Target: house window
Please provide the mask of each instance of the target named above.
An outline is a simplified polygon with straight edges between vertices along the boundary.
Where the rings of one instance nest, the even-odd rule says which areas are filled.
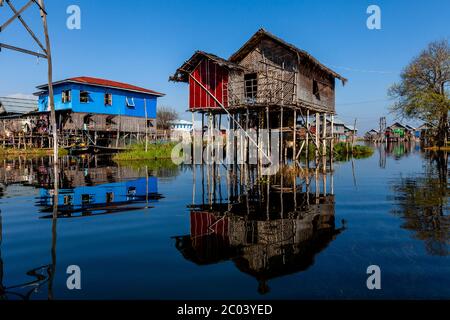
[[[64,205],[70,206],[73,205],[73,199],[72,195],[65,195],[64,198]]]
[[[106,126],[109,127],[115,124],[114,120],[113,122],[114,116],[108,116],[106,119]]]
[[[109,204],[113,202],[114,200],[114,193],[112,192],[107,192],[106,195],[106,203]]]
[[[136,187],[129,187],[128,190],[127,195],[129,200],[135,197],[136,197],[137,192]]]
[[[127,97],[126,100],[126,104],[128,108],[135,108],[135,103],[134,98],[130,97]]]
[[[112,106],[112,94],[110,93],[105,93],[104,100],[105,107],[106,106]]]
[[[62,103],[67,103],[71,102],[71,90],[66,90],[62,91]]]
[[[89,101],[89,93],[86,91],[81,91],[80,94],[80,103],[88,103]]]
[[[82,194],[82,204],[85,205],[91,203],[91,196],[88,194]]]
[[[320,92],[318,82],[315,80],[313,80],[313,94],[319,101],[320,99]]]
[[[147,128],[153,128],[154,126],[153,121],[151,120],[147,120]]]
[[[244,75],[245,91],[245,97],[248,103],[249,102],[255,102],[257,95],[257,88],[258,82],[256,73],[251,73],[253,74],[248,74]]]

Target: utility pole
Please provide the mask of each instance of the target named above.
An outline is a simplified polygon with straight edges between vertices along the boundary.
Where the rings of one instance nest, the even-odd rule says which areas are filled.
[[[380,140],[382,142],[384,142],[385,137],[386,123],[386,117],[381,117],[380,120],[380,132],[379,130]]]
[[[52,60],[50,42],[48,31],[47,17],[47,13],[45,9],[44,0],[29,0],[24,6],[17,10],[12,3],[12,0],[0,0],[0,9],[4,7],[4,2],[8,5],[14,15],[1,25],[0,26],[0,34],[3,33],[7,26],[17,19],[33,39],[43,52],[43,53],[33,51],[1,43],[0,44],[0,52],[2,48],[46,59],[48,64],[48,71],[47,75],[48,79],[48,88],[50,111],[50,127],[52,128],[53,136],[53,158],[54,180],[53,213],[54,224],[56,227],[56,222],[58,211],[59,185],[58,137],[54,99],[52,72]],[[21,14],[33,5],[35,5],[39,11],[42,21],[45,40],[45,47],[22,17]]]
[[[53,133],[53,149],[54,163],[58,164],[58,138],[54,100],[52,74],[52,60],[50,44],[50,40],[48,32],[47,17],[47,13],[45,9],[44,0],[29,0],[24,6],[17,10],[12,3],[12,0],[0,0],[0,8],[4,7],[5,2],[13,12],[13,16],[1,25],[0,26],[0,33],[2,33],[13,21],[17,19],[34,40],[43,52],[44,53],[37,52],[22,48],[17,47],[2,43],[0,43],[0,49],[7,49],[34,56],[41,58],[47,59],[48,65],[48,83],[50,112],[50,123]],[[40,13],[43,25],[45,40],[45,47],[25,21],[21,15],[34,4],[36,5]]]

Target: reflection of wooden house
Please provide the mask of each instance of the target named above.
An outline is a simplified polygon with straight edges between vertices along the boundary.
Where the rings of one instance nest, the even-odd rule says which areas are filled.
[[[148,175],[144,168],[136,169],[118,166],[108,160],[104,161],[97,159],[92,163],[87,162],[73,163],[64,158],[61,163],[58,202],[58,212],[65,217],[69,217],[73,214],[79,213],[83,214],[102,211],[107,211],[111,213],[140,209],[146,206],[138,203],[147,202],[151,203],[162,197],[158,192],[158,181],[156,177]],[[1,183],[5,185],[18,184],[26,185],[40,190],[40,195],[38,199],[38,204],[43,212],[51,212],[54,201],[54,194],[53,173],[47,157],[42,159],[20,160],[5,160],[4,165],[0,167]]]
[[[251,202],[249,207],[245,198],[239,203],[228,205],[214,205],[196,206],[191,213],[191,235],[176,238],[176,246],[185,258],[198,264],[210,264],[228,260],[232,260],[238,269],[255,277],[259,283],[259,291],[264,294],[268,290],[267,281],[273,278],[299,272],[307,269],[313,264],[315,256],[325,248],[341,232],[335,227],[334,204],[334,196],[323,196],[317,199],[311,195],[303,194],[297,194],[298,202],[302,206],[295,209],[292,193],[286,193],[282,199],[287,213],[285,218],[280,216],[280,203],[272,202],[269,216],[261,213],[260,208],[265,208],[266,202]],[[269,200],[274,201],[281,198],[278,193]],[[308,201],[315,205],[305,205]]]

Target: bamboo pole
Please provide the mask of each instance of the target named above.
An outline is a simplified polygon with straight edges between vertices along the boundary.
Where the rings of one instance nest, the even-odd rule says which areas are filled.
[[[283,151],[284,144],[283,141],[284,134],[283,129],[284,124],[283,121],[283,112],[284,114],[283,106],[281,107],[280,122],[281,129],[280,131],[281,137],[280,146],[280,156],[281,160],[280,163],[284,164],[283,155],[284,152]]]
[[[195,115],[193,111],[191,112],[192,122],[192,131],[191,135],[192,149],[192,162],[195,167],[196,161],[196,157],[195,152],[196,154],[196,149],[195,127],[194,128],[195,120]]]
[[[323,115],[323,137],[322,135],[323,143],[323,149],[322,156],[325,157],[326,153],[326,142],[327,124],[327,115],[325,112]]]
[[[147,108],[146,97],[144,100],[145,122],[145,152],[148,152],[148,117]]]
[[[315,154],[316,159],[318,158],[319,154],[319,148],[320,148],[319,144],[320,126],[320,117],[319,113],[316,113],[316,127],[315,138],[316,152],[316,156]]]
[[[310,131],[309,124],[309,109],[307,110],[306,123],[306,156],[306,160],[308,164],[309,162],[309,129]]]
[[[44,0],[39,0],[40,10],[41,16],[43,23],[47,54],[48,76],[49,95],[50,109],[50,120],[53,131],[53,139],[54,161],[57,162],[58,160],[58,138],[56,121],[56,117],[54,101],[53,83],[52,78],[53,77],[51,48],[50,45],[50,40],[48,32],[47,15],[45,11]]]
[[[331,162],[334,154],[334,115],[331,115],[331,131],[330,148],[330,160]]]
[[[298,110],[294,109],[294,125],[293,142],[293,158],[294,164],[297,157],[297,150],[296,146],[297,136],[297,111]]]

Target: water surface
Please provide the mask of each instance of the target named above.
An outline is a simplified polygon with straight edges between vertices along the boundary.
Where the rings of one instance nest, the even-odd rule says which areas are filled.
[[[269,179],[259,176],[257,168],[241,166],[229,168],[222,166],[171,166],[164,163],[117,164],[103,157],[64,158],[61,165],[57,220],[54,215],[54,173],[48,158],[4,160],[0,166],[0,299],[318,299],[449,299],[450,295],[449,221],[447,155],[426,154],[414,145],[377,146],[371,158],[336,162],[324,172],[321,168],[294,172],[286,167],[281,175]],[[69,291],[66,285],[66,268],[77,264],[82,270],[82,290]],[[379,265],[382,273],[382,290],[372,291],[366,287],[368,265]]]

